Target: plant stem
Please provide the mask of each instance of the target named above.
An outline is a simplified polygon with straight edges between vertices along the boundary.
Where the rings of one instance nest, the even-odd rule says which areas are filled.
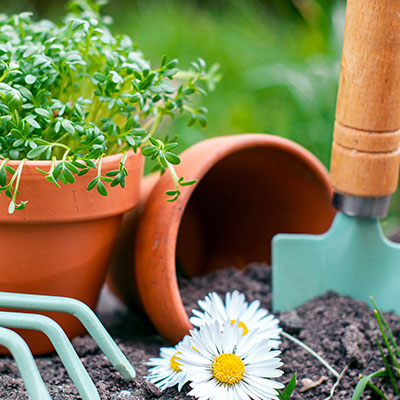
[[[298,345],[313,356],[314,357],[322,364],[323,364],[338,380],[340,376],[339,374],[333,367],[329,365],[327,361],[326,361],[320,356],[312,349],[298,339],[287,333],[283,331],[282,331],[281,335],[294,343]]]
[[[97,169],[98,167],[98,171],[97,178],[99,179],[101,178],[101,174],[102,162],[103,156],[102,154],[99,158],[98,164]]]
[[[153,124],[151,129],[147,135],[143,138],[143,143],[145,143],[149,138],[153,136],[156,130],[162,119],[162,112],[160,115],[159,113]]]
[[[168,168],[173,179],[176,190],[179,192],[178,177],[176,173],[175,169],[172,164],[167,161]]]

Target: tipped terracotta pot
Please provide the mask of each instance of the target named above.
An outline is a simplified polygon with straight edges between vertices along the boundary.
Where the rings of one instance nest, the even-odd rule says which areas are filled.
[[[95,307],[105,274],[123,213],[131,209],[137,204],[143,167],[142,155],[129,152],[126,161],[127,175],[125,188],[117,187],[111,188],[107,197],[100,196],[95,189],[91,191],[86,190],[88,183],[97,175],[97,171],[91,170],[88,174],[77,178],[76,183],[64,185],[60,188],[46,181],[36,168],[47,170],[51,167],[49,161],[27,161],[24,165],[21,180],[18,200],[29,200],[25,210],[18,210],[12,215],[8,214],[8,204],[10,199],[4,195],[0,196],[0,291],[65,296],[81,300],[91,308]],[[56,320],[71,339],[85,332],[83,327],[73,316],[57,313],[42,313]],[[41,354],[54,350],[52,345],[42,333],[31,331],[20,331],[34,353]],[[122,154],[103,157],[102,175],[109,171],[118,169]],[[7,164],[16,169],[19,161],[11,161]]]
[[[184,187],[178,200],[172,203],[167,202],[165,192],[173,188],[172,180],[167,173],[156,182],[153,177],[147,182],[145,194],[148,198],[142,200],[143,208],[135,239],[138,216],[125,220],[124,231],[129,233],[125,248],[118,248],[118,262],[114,264],[111,276],[112,285],[127,304],[134,304],[137,290],[147,314],[159,333],[172,343],[179,342],[191,327],[183,305],[177,281],[176,261],[187,276],[201,275],[228,266],[243,268],[251,262],[270,262],[270,243],[273,236],[279,232],[296,233],[322,233],[328,229],[335,213],[331,203],[332,192],[327,171],[316,157],[299,145],[283,138],[262,134],[248,134],[215,138],[197,144],[182,153],[178,174],[186,179],[198,179],[197,185]],[[132,254],[135,240],[135,258]]]

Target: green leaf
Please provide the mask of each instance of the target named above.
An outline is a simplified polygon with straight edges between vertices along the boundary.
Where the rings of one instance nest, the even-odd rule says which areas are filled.
[[[58,183],[54,178],[52,175],[47,175],[45,179],[51,183],[53,183],[56,187],[60,188],[61,187]]]
[[[106,76],[104,74],[100,73],[96,72],[98,73],[93,74],[93,78],[98,81],[100,82],[104,82],[106,80]]]
[[[297,374],[295,372],[285,389],[284,392],[279,392],[278,396],[279,400],[289,400],[296,386],[296,378]]]
[[[164,150],[168,152],[172,150],[178,146],[178,143],[174,142],[172,142],[167,144],[166,144],[164,148]]]
[[[140,136],[143,135],[147,134],[147,130],[145,129],[137,128],[132,130],[132,134]]]
[[[41,127],[36,120],[34,116],[30,115],[26,117],[25,116],[25,121],[27,122],[33,127],[37,129],[40,129]]]
[[[16,205],[16,209],[19,210],[20,210],[24,209],[26,205],[29,202],[27,201],[21,201],[20,203]]]
[[[75,129],[73,125],[69,120],[63,119],[61,120],[61,124],[64,130],[71,134],[73,134],[75,133]]]
[[[38,157],[47,150],[48,146],[39,146],[33,149],[28,152],[27,157],[30,159],[34,159]]]
[[[110,71],[112,82],[118,84],[116,83],[121,83],[123,82],[123,78],[115,71]]]
[[[97,184],[99,180],[97,177],[95,178],[89,183],[87,187],[87,191],[88,191],[92,190],[95,186],[96,187]]]
[[[176,68],[171,68],[173,69],[170,69],[164,72],[164,76],[167,77],[171,77],[179,72],[180,71]]]
[[[173,198],[169,199],[166,200],[169,202],[173,202],[179,197],[180,193],[178,190],[174,190],[176,191],[168,191],[165,193],[169,196],[173,196]]]
[[[19,151],[17,150],[13,150],[9,151],[10,158],[14,160],[17,160],[19,157]]]
[[[52,115],[48,110],[41,108],[35,108],[35,113],[45,118],[50,119],[51,119]]]
[[[0,173],[0,186],[4,187],[6,185],[7,181],[7,173],[5,168],[3,168],[5,167],[1,168]]]
[[[13,143],[13,147],[18,147],[22,145],[25,141],[22,139],[17,139],[19,140],[15,140]]]
[[[96,164],[91,160],[89,159],[84,161],[86,162],[86,163],[88,167],[93,168],[91,169],[95,169],[97,168]]]
[[[37,78],[34,76],[30,74],[25,77],[25,81],[27,84],[31,84],[35,83]]]
[[[85,22],[79,19],[73,19],[71,23],[71,30],[74,31],[78,30],[84,23]]]
[[[125,129],[124,127],[125,132],[127,132],[131,130],[133,128],[135,121],[133,116],[131,116],[127,121],[125,125]]]
[[[180,162],[180,158],[174,154],[169,152],[165,153],[165,155],[168,162],[174,165],[178,165]]]
[[[110,171],[106,173],[106,176],[112,177],[118,175],[119,173],[119,171],[117,170],[113,170],[115,171]]]
[[[78,173],[79,171],[79,169],[71,162],[65,161],[67,162],[64,162],[65,167],[69,170],[74,173]]]
[[[53,175],[56,180],[58,180],[61,174],[62,170],[62,163],[59,163],[55,168],[53,172]]]
[[[10,108],[15,109],[19,108],[22,104],[23,102],[23,98],[21,94],[15,89],[11,88],[11,90],[7,92],[4,101]]]
[[[107,196],[108,194],[108,193],[104,185],[100,179],[99,180],[97,184],[97,190],[99,194],[103,196]]]
[[[153,155],[158,152],[158,148],[153,146],[148,146],[142,149],[142,154],[145,156],[149,156]]]
[[[71,172],[66,168],[63,169],[63,174],[66,180],[70,183],[75,183],[75,178]]]
[[[197,180],[193,180],[187,181],[185,182],[183,177],[182,177],[178,179],[178,183],[182,186],[189,186],[197,183],[199,181]]]
[[[23,136],[22,134],[19,130],[15,129],[11,129],[11,131],[10,131],[13,136],[17,138],[22,138]]]
[[[11,214],[13,214],[15,210],[15,205],[14,200],[12,200],[9,205],[8,209],[8,213]]]
[[[357,400],[361,399],[361,397],[367,385],[370,380],[371,379],[375,377],[382,376],[386,375],[386,370],[379,370],[367,376],[361,378],[358,383],[352,396],[351,400]]]
[[[154,145],[155,146],[159,147],[161,143],[160,141],[150,136],[149,139],[150,143]]]
[[[359,380],[359,381],[352,396],[351,400],[360,400],[363,393],[364,392],[370,377],[371,376],[366,376]]]
[[[81,169],[78,173],[77,175],[80,176],[82,176],[88,173],[90,169],[91,168],[83,168],[85,169]]]

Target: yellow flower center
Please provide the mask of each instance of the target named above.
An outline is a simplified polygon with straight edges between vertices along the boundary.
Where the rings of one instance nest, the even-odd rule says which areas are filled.
[[[179,352],[177,353],[171,357],[170,362],[170,367],[176,372],[181,372],[180,366],[183,365],[176,360],[179,360],[178,354],[182,354]]]
[[[248,333],[248,329],[246,325],[241,321],[239,319],[238,327],[243,329],[243,332],[242,336],[246,335]],[[231,324],[234,325],[236,322],[236,320],[231,320]]]
[[[223,384],[232,385],[236,384],[241,381],[245,372],[245,365],[240,357],[232,353],[223,353],[215,358],[212,366],[212,370],[214,378],[218,381]]]

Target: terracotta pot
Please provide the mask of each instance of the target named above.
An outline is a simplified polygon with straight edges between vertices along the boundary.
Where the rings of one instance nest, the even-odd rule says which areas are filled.
[[[147,184],[147,200],[143,209],[136,237],[135,259],[132,254],[133,242],[127,239],[128,246],[119,250],[119,263],[115,264],[111,278],[121,298],[128,304],[134,304],[137,290],[145,310],[157,330],[171,343],[176,343],[192,328],[182,302],[177,281],[176,260],[186,275],[192,276],[204,274],[223,267],[232,266],[243,268],[251,262],[270,262],[270,242],[273,236],[280,232],[295,233],[322,233],[328,229],[335,213],[331,203],[332,192],[327,171],[312,154],[300,146],[286,139],[264,134],[248,134],[210,139],[195,145],[184,152],[181,157],[182,161],[178,168],[178,174],[186,179],[198,179],[197,185],[184,187],[178,200],[172,203],[167,202],[165,192],[174,188],[170,177],[167,173],[155,183],[153,178]],[[134,238],[138,216],[125,223],[124,231],[130,233],[130,240]]]
[[[139,200],[139,188],[143,167],[143,156],[129,151],[126,163],[128,174],[125,188],[117,187],[109,189],[107,198],[99,195],[95,189],[88,192],[86,188],[88,184],[96,175],[98,171],[92,170],[86,175],[77,178],[76,184],[63,185],[60,189],[45,180],[36,168],[47,170],[51,167],[48,161],[28,161],[24,164],[18,200],[29,200],[26,208],[9,215],[7,211],[10,198],[0,195],[0,291],[55,295],[72,297],[82,301],[92,308],[96,305],[100,289],[103,283],[111,253],[123,213],[133,208]],[[45,313],[60,324],[70,339],[85,332],[84,328],[74,317],[57,313]],[[53,350],[51,344],[43,334],[31,331],[20,331],[35,354],[42,354]],[[104,157],[102,165],[102,174],[118,168],[122,154]],[[14,168],[19,164],[16,160],[7,163]]]

